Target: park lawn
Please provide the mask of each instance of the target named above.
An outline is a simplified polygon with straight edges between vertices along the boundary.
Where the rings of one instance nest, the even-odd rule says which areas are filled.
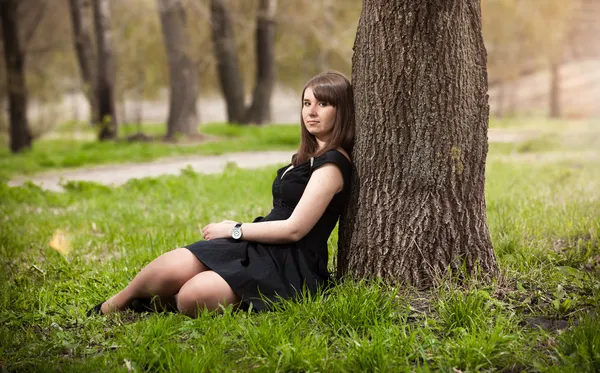
[[[269,211],[271,205],[270,186],[277,167],[248,171],[230,165],[222,175],[200,175],[188,169],[179,175],[135,180],[116,188],[82,182],[66,184],[66,193],[46,192],[31,184],[12,189],[0,183],[0,367],[8,371],[354,371],[408,372],[417,371],[529,371],[600,371],[600,178],[599,157],[577,157],[587,149],[561,144],[560,152],[496,152],[491,146],[486,169],[486,194],[488,222],[501,273],[492,284],[472,279],[460,285],[449,279],[436,289],[422,293],[404,287],[394,288],[374,282],[344,282],[328,293],[309,297],[300,303],[284,302],[276,312],[258,314],[234,312],[228,307],[222,315],[206,314],[195,320],[176,314],[124,314],[87,318],[85,310],[122,288],[139,269],[161,253],[200,239],[199,227],[209,222],[230,219],[248,221]],[[56,247],[72,250],[65,257],[49,246],[50,239],[60,231],[68,238]],[[330,239],[330,269],[335,268],[336,233]]]
[[[94,139],[92,130],[87,127],[81,131],[79,137],[61,127],[57,132],[58,137],[43,138],[33,143],[33,149],[16,155],[11,154],[7,146],[0,148],[0,180],[6,180],[18,174],[30,174],[46,170],[128,162],[145,162],[169,156],[198,155],[213,155],[231,152],[271,150],[292,150],[298,148],[300,137],[300,131],[297,125],[242,126],[222,124],[201,125],[201,133],[208,136],[204,142],[192,142],[166,143],[159,140],[151,142],[138,141],[128,142],[124,140],[101,142]],[[143,125],[143,132],[161,138],[165,130],[163,125]],[[68,129],[73,130],[72,126],[67,126]],[[123,138],[127,135],[122,133]]]

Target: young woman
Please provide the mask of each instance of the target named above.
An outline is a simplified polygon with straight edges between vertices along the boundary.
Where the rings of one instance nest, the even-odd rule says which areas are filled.
[[[313,293],[329,280],[327,241],[349,197],[351,174],[351,155],[354,138],[354,115],[353,94],[350,82],[339,72],[327,72],[309,80],[302,93],[301,126],[301,144],[291,163],[279,169],[272,186],[273,208],[266,217],[258,217],[251,223],[228,221],[210,224],[202,229],[204,240],[167,252],[150,263],[120,292],[90,310],[90,314],[104,314],[145,304],[161,307],[172,306],[182,313],[195,318],[202,309],[219,310],[221,305],[232,304],[243,309],[251,305],[254,310],[263,310],[280,298],[293,298],[305,289]]]

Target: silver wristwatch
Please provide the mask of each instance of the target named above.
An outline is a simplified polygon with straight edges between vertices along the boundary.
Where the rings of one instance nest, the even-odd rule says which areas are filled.
[[[233,229],[232,228],[231,237],[235,240],[240,240],[242,236],[242,228],[241,230],[242,223],[237,222]]]

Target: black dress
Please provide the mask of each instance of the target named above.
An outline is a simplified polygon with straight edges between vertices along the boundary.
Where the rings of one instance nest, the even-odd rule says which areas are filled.
[[[244,306],[251,304],[254,310],[263,310],[280,297],[286,299],[295,297],[305,288],[312,293],[329,281],[329,274],[327,269],[328,257],[327,241],[349,197],[352,164],[343,154],[336,150],[331,150],[318,157],[309,160],[283,173],[291,164],[279,169],[272,186],[273,208],[266,217],[258,217],[253,222],[284,220],[289,218],[303,193],[313,170],[327,163],[333,163],[341,170],[344,181],[343,189],[335,195],[320,219],[309,233],[298,242],[282,244],[265,244],[244,240],[236,241],[231,238],[225,238],[196,242],[187,247],[196,257],[212,270],[219,274],[242,300]]]

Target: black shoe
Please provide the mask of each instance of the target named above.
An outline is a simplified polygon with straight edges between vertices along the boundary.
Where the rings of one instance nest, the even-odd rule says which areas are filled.
[[[152,302],[152,298],[135,298],[132,302],[128,308],[134,312],[138,313],[151,312],[155,312],[162,313],[167,312],[174,313],[178,313],[178,309],[171,304],[167,304],[164,309],[161,308]]]
[[[136,313],[151,312],[156,312],[156,310],[151,303],[151,298],[137,298],[132,301],[132,302],[128,308],[129,309]]]
[[[87,316],[90,317],[96,315],[104,315],[104,314],[101,309],[101,307],[104,302],[101,302],[92,308],[87,311]]]

